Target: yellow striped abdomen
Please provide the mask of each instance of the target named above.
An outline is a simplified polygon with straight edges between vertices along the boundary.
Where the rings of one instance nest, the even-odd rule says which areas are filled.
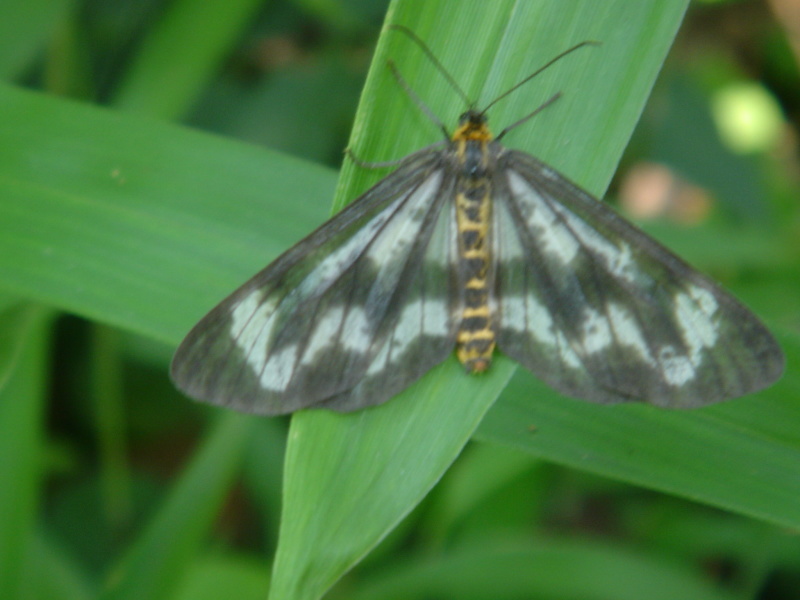
[[[461,271],[464,275],[464,297],[465,301],[461,323],[457,336],[457,356],[470,372],[483,372],[491,365],[491,358],[495,345],[495,338],[488,300],[489,290],[490,246],[487,238],[491,216],[490,185],[486,179],[475,181],[466,181],[466,189],[457,191],[456,203],[459,237],[459,249],[461,265]]]

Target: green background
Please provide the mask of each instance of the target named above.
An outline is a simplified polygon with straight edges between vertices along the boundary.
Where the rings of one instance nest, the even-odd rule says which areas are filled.
[[[797,155],[793,140],[800,97],[796,63],[777,18],[758,3],[736,2],[686,8],[684,1],[398,2],[138,2],[9,1],[0,6],[0,235],[0,565],[0,598],[219,598],[317,598],[333,585],[330,598],[791,598],[800,580],[800,542],[787,532],[800,528],[800,398],[795,360],[798,355]],[[603,42],[568,57],[492,109],[491,122],[498,131],[561,90],[563,98],[503,140],[546,161],[600,197],[623,159],[607,199],[614,201],[628,172],[647,161],[666,164],[713,198],[712,211],[690,227],[667,217],[643,225],[664,243],[737,294],[772,328],[787,353],[788,372],[775,387],[750,397],[692,412],[669,412],[645,406],[600,407],[561,397],[501,357],[486,378],[465,377],[454,358],[381,408],[344,416],[314,410],[286,419],[259,419],[195,405],[172,390],[166,375],[170,354],[190,326],[222,297],[354,197],[385,174],[345,162],[336,186],[342,148],[349,144],[363,161],[392,160],[440,139],[440,134],[397,87],[385,64],[391,57],[416,91],[444,122],[452,124],[464,105],[420,52],[397,32],[378,35],[383,19],[411,26],[480,106],[563,50],[585,38]],[[768,150],[736,155],[719,140],[712,118],[713,97],[727,85],[758,80],[783,104],[784,136]],[[646,108],[651,88],[680,26],[681,32]]]

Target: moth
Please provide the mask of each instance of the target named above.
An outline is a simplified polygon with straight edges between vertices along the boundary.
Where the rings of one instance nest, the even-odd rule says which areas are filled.
[[[599,403],[641,401],[668,408],[696,407],[754,392],[772,384],[782,373],[785,358],[771,334],[748,309],[717,285],[558,172],[528,154],[504,147],[500,141],[510,127],[494,138],[487,125],[487,108],[464,111],[454,132],[440,144],[406,156],[397,169],[227,297],[192,329],[175,353],[170,372],[175,385],[192,398],[250,413],[276,415],[314,407],[346,412],[384,403],[454,353],[469,374],[489,370],[495,351],[505,353],[562,394]],[[467,98],[421,40],[405,28],[397,27],[418,44],[462,96]],[[563,53],[507,92],[512,91],[579,45]],[[430,114],[397,73],[398,82]]]

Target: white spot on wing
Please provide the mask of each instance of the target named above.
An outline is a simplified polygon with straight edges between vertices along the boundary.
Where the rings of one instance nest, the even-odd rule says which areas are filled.
[[[686,384],[697,376],[697,371],[703,361],[705,349],[713,347],[718,338],[718,332],[713,317],[718,309],[718,304],[712,293],[696,286],[689,285],[685,291],[674,296],[674,318],[687,351],[686,355],[679,353],[673,345],[666,345],[659,348],[655,360],[651,358],[644,344],[644,339],[635,323],[629,319],[614,317],[615,331],[623,342],[626,339],[636,339],[635,346],[650,365],[658,366],[664,379],[668,384],[678,387]],[[620,324],[625,323],[627,334],[621,334]],[[625,309],[613,306],[609,309],[620,311]]]
[[[565,264],[569,263],[579,252],[580,246],[571,232],[567,229],[562,221],[543,199],[523,178],[513,171],[508,171],[509,184],[512,192],[515,196],[528,226],[534,232],[542,250],[549,253]]]
[[[427,298],[423,305],[423,319],[422,330],[426,335],[437,336],[445,336],[449,333],[448,328],[448,323],[450,316],[446,304],[441,300]]]
[[[684,342],[689,351],[689,359],[694,366],[699,365],[703,357],[703,350],[714,346],[718,337],[717,328],[712,318],[718,307],[716,300],[707,290],[693,286],[689,286],[687,292],[678,294],[675,298],[675,318],[680,330]]]
[[[274,324],[274,319],[276,304],[275,300],[262,301],[262,294],[260,290],[254,290],[239,302],[231,312],[231,334],[236,344],[245,354],[247,362],[256,373],[261,373],[267,358],[268,343]]]
[[[448,328],[449,313],[446,305],[443,301],[427,299],[424,303],[419,298],[404,307],[392,334],[382,346],[367,369],[366,375],[370,376],[380,372],[396,361],[401,360],[406,352],[414,342],[418,341],[422,335],[437,336],[445,336],[449,333]]]
[[[388,224],[398,223],[402,226],[412,219],[407,218],[410,208],[415,206],[415,199],[418,201],[423,190],[439,182],[442,177],[438,172],[419,187],[410,201],[406,201],[407,196],[401,196],[374,216],[371,220],[358,229],[349,239],[323,259],[306,277],[295,292],[302,296],[306,296],[314,290],[322,290],[335,280],[361,255],[368,243],[375,240],[369,251],[369,256],[381,256],[377,252],[385,252],[389,249],[396,250],[402,247],[402,241],[398,238],[400,232],[391,232],[387,237],[387,228],[392,231]],[[396,248],[391,247],[396,241],[401,244]],[[389,255],[384,255],[382,259],[388,259]]]
[[[611,330],[605,316],[593,309],[587,308],[584,312],[584,319],[582,325],[582,344],[585,350],[589,353],[594,353],[602,351],[612,344],[613,338]]]
[[[525,325],[526,321],[525,306],[524,298],[517,296],[501,296],[500,301],[502,323],[502,327],[520,333],[526,331]]]
[[[260,381],[263,388],[275,391],[283,391],[288,385],[291,380],[297,356],[297,345],[290,345],[273,354],[270,358],[261,374]]]
[[[338,337],[344,311],[342,306],[338,306],[329,309],[326,313],[320,316],[316,321],[305,349],[301,363],[305,365],[310,363],[317,359],[317,354],[332,343],[334,336]]]
[[[615,276],[631,282],[637,277],[635,273],[637,268],[633,260],[631,248],[628,244],[620,241],[620,246],[613,245],[613,250],[610,254],[606,255],[606,264],[610,273]]]
[[[659,356],[659,360],[665,380],[670,384],[674,386],[679,386],[684,384],[693,379],[696,374],[695,368],[688,356],[676,354],[672,346],[665,346],[660,351]]]
[[[417,340],[421,334],[421,326],[423,321],[422,304],[419,299],[407,304],[403,309],[394,330],[392,353],[393,356],[399,356],[403,354],[413,341]]]
[[[235,338],[239,338],[245,328],[256,311],[261,307],[262,293],[257,288],[237,303],[231,314],[232,320],[231,335]]]
[[[342,344],[346,349],[365,353],[371,341],[369,324],[367,320],[365,311],[360,306],[351,306],[343,328],[343,332],[340,340]]]
[[[367,255],[379,263],[392,261],[406,254],[408,248],[416,239],[428,210],[425,210],[434,198],[434,194],[440,185],[442,176],[441,171],[437,171],[420,185],[393,216],[391,220],[375,239],[369,249]]]
[[[527,315],[529,330],[536,338],[545,343],[553,344],[555,340],[553,336],[554,324],[550,313],[543,304],[539,302],[537,298],[529,295],[524,298],[525,306],[525,311]]]
[[[387,360],[391,343],[387,341],[383,345],[370,364],[366,372],[366,376],[372,376],[383,371],[387,368]]]
[[[536,297],[531,295],[524,296],[505,296],[500,299],[502,327],[530,337],[536,343],[546,346],[558,354],[565,365],[577,369],[582,365],[580,359],[562,331],[556,329],[550,313]]]
[[[633,258],[631,247],[622,240],[611,241],[585,221],[572,212],[565,206],[559,203],[554,203],[554,209],[566,222],[569,228],[580,240],[580,244],[591,252],[593,256],[603,264],[608,272],[614,276],[630,282],[647,277],[645,273],[638,269]]]
[[[694,300],[697,301],[702,311],[708,316],[712,316],[718,310],[718,302],[712,293],[706,289],[695,286],[689,286],[689,293]]]
[[[533,296],[505,296],[501,298],[502,326],[521,333],[528,333],[541,342],[554,345],[555,340],[552,334],[553,322],[549,311]]]
[[[364,247],[391,215],[391,208],[387,208],[360,229],[348,240],[325,257],[305,278],[297,287],[294,293],[302,297],[309,295],[315,289],[322,290],[339,277],[343,271],[353,263],[363,251]],[[396,206],[396,202],[391,206]]]
[[[612,329],[619,343],[635,350],[643,361],[652,366],[657,364],[651,355],[648,345],[642,332],[638,324],[629,311],[623,306],[619,304],[613,303],[608,305],[607,310],[608,316],[612,323]]]
[[[345,349],[363,353],[370,344],[369,326],[363,308],[358,306],[351,306],[345,318],[345,306],[337,306],[330,309],[317,320],[302,357],[301,364],[307,365],[319,360],[321,354],[339,344]]]

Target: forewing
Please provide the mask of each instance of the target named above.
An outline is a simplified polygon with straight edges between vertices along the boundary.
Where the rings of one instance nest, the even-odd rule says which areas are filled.
[[[768,386],[782,374],[783,354],[768,330],[736,299],[594,198],[539,161],[521,152],[507,151],[499,158],[495,195],[494,239],[496,260],[495,299],[498,317],[497,346],[554,388],[567,395],[598,402],[644,401],[664,407],[694,407],[750,393]]]
[[[391,389],[408,385],[423,372],[444,359],[454,343],[452,320],[445,311],[445,321],[429,332],[437,338],[410,369],[395,360],[403,353],[393,349],[391,339],[402,338],[407,346],[416,343],[420,328],[398,331],[410,305],[427,299],[457,296],[439,270],[432,272],[433,252],[438,243],[430,243],[433,233],[448,233],[438,224],[452,180],[440,165],[440,152],[430,150],[411,156],[393,173],[282,256],[223,301],[196,325],[175,353],[171,373],[176,385],[190,396],[207,402],[261,414],[283,414],[327,401],[333,409],[350,410],[385,401],[392,395],[388,387],[373,386],[359,393],[355,403],[347,394],[365,377],[393,366],[398,367]],[[425,324],[433,317],[430,301],[422,312]]]

